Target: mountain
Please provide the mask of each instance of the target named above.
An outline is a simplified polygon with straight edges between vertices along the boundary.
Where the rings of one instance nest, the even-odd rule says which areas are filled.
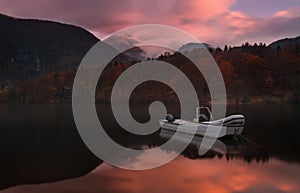
[[[115,35],[112,35],[103,41],[109,44],[114,45],[119,48],[123,50],[129,47],[134,47],[124,52],[123,53],[120,57],[126,60],[126,59],[130,61],[145,60],[147,56],[147,54],[144,50],[139,47],[136,46],[136,45],[139,41],[133,37],[125,34],[119,34]]]
[[[212,48],[209,44],[203,43],[190,43],[186,44],[182,46],[177,50],[182,53],[189,52],[195,50],[206,48]]]
[[[53,102],[60,101],[70,101],[72,86],[75,74],[78,67],[83,58],[90,48],[100,41],[94,35],[82,28],[76,26],[49,21],[45,21],[33,19],[20,19],[0,14],[0,102],[18,101],[29,102],[40,102],[49,101]],[[125,52],[120,54],[112,60],[111,64],[113,64],[119,68],[123,63],[130,64],[134,61],[140,60],[144,58],[144,51],[137,46]],[[119,47],[126,43],[134,46],[134,42],[128,37],[116,36],[109,40],[119,44]],[[106,77],[108,80],[112,77]]]
[[[280,47],[281,49],[285,49],[294,50],[298,55],[300,52],[300,36],[293,38],[289,38],[281,39],[271,43],[271,44],[267,45],[273,49],[276,49]]]
[[[49,21],[45,21],[30,19],[18,19],[0,14],[0,74],[1,86],[4,87],[5,82],[23,80],[36,77],[42,74],[69,69],[76,69],[82,59],[86,53],[93,45],[99,41],[94,35],[80,27]]]

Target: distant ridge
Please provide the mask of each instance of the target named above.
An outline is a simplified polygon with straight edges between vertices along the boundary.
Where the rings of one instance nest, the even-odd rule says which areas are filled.
[[[300,36],[293,38],[287,38],[281,39],[271,43],[270,45],[269,43],[269,47],[274,48],[272,49],[276,49],[279,46],[284,49],[284,48],[288,48],[289,47],[294,46],[298,43],[299,45],[300,41]]]
[[[178,51],[182,53],[186,52],[190,52],[191,51],[200,49],[205,48],[212,48],[212,46],[206,43],[188,43],[186,44],[181,46],[178,50]]]
[[[70,68],[76,68],[86,53],[93,45],[99,41],[94,35],[82,28],[71,25],[50,21],[46,21],[34,19],[19,19],[1,14],[0,15],[0,77],[2,85],[6,81],[23,80],[37,76],[43,73],[53,72]]]

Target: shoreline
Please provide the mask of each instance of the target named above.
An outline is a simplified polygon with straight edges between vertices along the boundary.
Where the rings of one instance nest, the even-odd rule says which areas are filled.
[[[290,98],[284,97],[264,96],[253,96],[255,97],[250,97],[246,100],[242,99],[237,100],[233,98],[228,98],[226,102],[222,101],[216,101],[215,104],[222,105],[246,105],[267,104],[300,104],[300,97],[296,97]],[[45,101],[33,101],[35,100],[29,101],[25,101],[15,100],[11,99],[13,100],[9,100],[0,101],[0,104],[72,104],[72,102],[68,100],[62,101],[57,100]],[[110,104],[110,101],[104,100],[104,102],[95,102],[95,104],[102,104],[106,105]],[[137,101],[133,104],[151,104],[149,102],[139,101]],[[200,104],[205,105],[211,105],[211,101],[203,100],[205,101],[202,103]],[[164,103],[167,104],[180,104],[169,100],[170,102]]]

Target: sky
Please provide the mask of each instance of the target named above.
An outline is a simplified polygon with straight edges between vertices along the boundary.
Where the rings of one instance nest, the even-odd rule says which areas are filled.
[[[300,0],[215,0],[211,1],[207,0],[145,0],[58,0],[0,0],[0,13],[23,18],[30,18],[51,20],[80,26],[88,30],[101,39],[113,32],[122,28],[140,24],[160,24],[169,25],[184,30],[197,38],[202,42],[208,43],[214,46],[224,46],[225,44],[233,46],[240,45],[245,42],[261,42],[269,44],[273,41],[283,38],[290,37],[295,37],[300,35]]]

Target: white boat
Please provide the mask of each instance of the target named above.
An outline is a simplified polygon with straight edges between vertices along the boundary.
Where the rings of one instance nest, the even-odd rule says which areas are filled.
[[[245,122],[245,117],[242,115],[232,115],[221,119],[213,120],[212,115],[208,107],[196,107],[196,117],[192,121],[188,120],[179,119],[175,119],[173,115],[168,114],[165,120],[159,120],[162,129],[165,129],[182,133],[196,135],[205,136],[213,138],[219,138],[230,135],[241,135],[243,131]],[[201,113],[201,110],[205,110],[209,113],[209,117]]]

